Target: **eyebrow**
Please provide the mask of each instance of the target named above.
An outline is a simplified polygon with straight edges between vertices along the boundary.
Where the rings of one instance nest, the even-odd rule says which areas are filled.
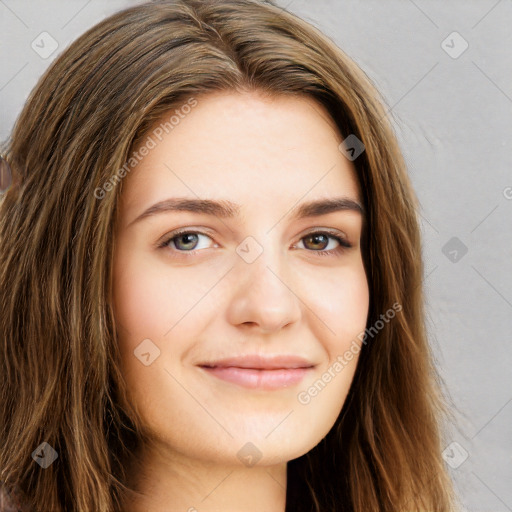
[[[210,215],[221,218],[233,218],[239,215],[241,210],[241,206],[228,200],[219,200],[184,198],[170,198],[159,202],[151,206],[129,223],[127,227],[142,220],[162,213],[175,212],[187,212]],[[334,212],[341,211],[353,211],[359,213],[364,219],[365,215],[365,209],[359,201],[346,197],[336,197],[332,198],[310,201],[292,209],[292,220],[296,220],[324,215]]]

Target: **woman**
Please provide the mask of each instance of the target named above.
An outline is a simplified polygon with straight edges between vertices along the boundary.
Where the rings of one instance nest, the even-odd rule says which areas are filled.
[[[447,413],[424,329],[421,245],[416,202],[397,143],[375,89],[352,61],[315,28],[271,3],[252,0],[166,0],[138,5],[106,19],[75,41],[49,68],[28,99],[3,153],[13,179],[0,204],[0,330],[2,342],[0,479],[8,492],[20,494],[30,510],[373,511],[454,511],[455,499],[442,457],[442,421]]]

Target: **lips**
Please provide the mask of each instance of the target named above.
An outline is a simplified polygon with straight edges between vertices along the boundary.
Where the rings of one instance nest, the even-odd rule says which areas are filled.
[[[291,355],[265,356],[254,354],[255,355],[249,355],[223,359],[211,362],[200,363],[199,366],[214,368],[222,368],[233,367],[249,369],[266,370],[287,369],[310,368],[316,365],[302,357]]]
[[[308,372],[312,370],[315,365],[306,359],[296,356],[274,356],[249,355],[202,363],[197,365],[206,373],[218,379],[252,389],[258,388],[266,390],[274,390],[291,386],[300,382]]]

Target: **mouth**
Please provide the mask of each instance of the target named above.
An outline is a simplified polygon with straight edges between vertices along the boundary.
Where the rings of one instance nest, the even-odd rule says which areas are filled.
[[[198,365],[204,372],[218,379],[247,388],[256,389],[273,390],[290,387],[299,383],[316,365],[302,358],[294,356],[284,356],[266,357],[258,355],[253,355],[210,362],[202,363]]]
[[[302,380],[307,373],[311,371],[311,368],[300,368],[274,369],[270,370],[233,367],[210,367],[200,366],[205,372],[219,379],[239,385],[248,388],[256,389],[257,388],[269,390],[289,387],[298,383]]]

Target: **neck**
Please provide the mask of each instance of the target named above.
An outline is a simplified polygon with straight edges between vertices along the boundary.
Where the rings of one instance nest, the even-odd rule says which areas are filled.
[[[151,510],[153,512],[249,512],[285,512],[287,462],[276,465],[247,467],[242,464],[225,464],[188,458],[176,453],[170,455],[162,451],[148,453],[138,462],[141,470],[131,477],[131,485],[141,494],[135,499],[127,499],[122,510],[126,512],[139,512]]]

